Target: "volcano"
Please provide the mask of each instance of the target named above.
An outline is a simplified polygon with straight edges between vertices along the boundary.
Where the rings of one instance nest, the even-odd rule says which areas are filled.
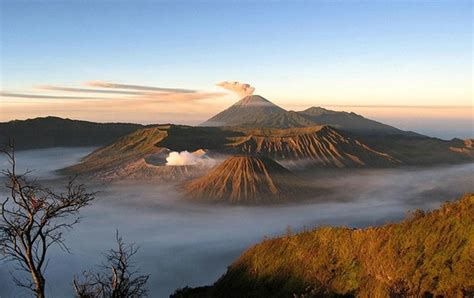
[[[234,156],[229,158],[213,169],[206,175],[191,181],[184,185],[186,194],[190,199],[200,201],[223,202],[234,204],[260,204],[281,202],[295,200],[295,195],[302,194],[304,187],[298,187],[296,184],[298,177],[281,165],[270,158],[251,156]]]
[[[199,126],[218,127],[266,128],[282,129],[291,128],[298,128],[323,125],[328,125],[341,130],[357,135],[401,135],[413,137],[424,137],[413,132],[405,131],[396,128],[364,117],[353,112],[335,111],[330,110],[319,107],[312,107],[302,111],[288,111],[276,105],[264,97],[257,95],[251,95],[243,98],[233,105],[204,122]]]
[[[289,112],[261,96],[257,95],[251,95],[243,98],[239,101],[225,110],[219,113],[208,120],[201,124],[201,126],[229,126],[252,127],[284,128],[295,127],[302,127],[314,125],[314,122],[302,116],[295,112]]]
[[[329,126],[313,126],[311,127],[274,130],[268,129],[257,129],[249,130],[245,136],[241,137],[230,138],[231,142],[227,145],[238,153],[244,154],[263,155],[271,158],[280,162],[285,161],[293,161],[290,163],[297,167],[343,168],[360,167],[391,167],[402,163],[388,154],[377,151],[364,144],[358,140],[347,135]]]

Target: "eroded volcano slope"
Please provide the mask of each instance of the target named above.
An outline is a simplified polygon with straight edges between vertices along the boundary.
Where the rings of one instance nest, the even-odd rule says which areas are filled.
[[[206,201],[223,202],[235,204],[258,204],[293,200],[292,195],[301,194],[303,189],[296,184],[298,177],[276,162],[266,157],[244,156],[234,156],[229,158],[213,169],[206,175],[191,181],[185,185],[186,195],[193,200]]]

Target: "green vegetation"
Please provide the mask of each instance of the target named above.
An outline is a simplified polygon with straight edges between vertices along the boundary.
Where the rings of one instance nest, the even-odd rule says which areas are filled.
[[[194,289],[186,288],[176,292],[175,297],[294,297],[334,297],[343,296],[374,297],[431,297],[440,295],[446,297],[472,297],[474,293],[474,194],[468,194],[457,202],[447,203],[437,210],[427,213],[416,211],[401,223],[361,229],[324,227],[311,231],[264,241],[246,251],[213,286]]]

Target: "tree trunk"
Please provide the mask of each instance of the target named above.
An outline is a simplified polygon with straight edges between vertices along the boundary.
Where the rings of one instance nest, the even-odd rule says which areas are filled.
[[[33,279],[35,286],[34,292],[35,292],[37,298],[45,298],[45,281],[44,277],[40,274],[36,273],[32,273]]]

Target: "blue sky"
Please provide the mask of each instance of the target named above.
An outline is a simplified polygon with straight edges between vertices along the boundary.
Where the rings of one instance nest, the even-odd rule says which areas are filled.
[[[356,106],[360,105],[383,106],[392,105],[413,106],[457,106],[466,108],[472,104],[472,1],[192,1],[1,1],[1,90],[35,94],[34,85],[77,86],[89,81],[97,81],[177,88],[189,88],[217,93],[216,83],[225,80],[236,80],[252,84],[258,93],[287,108],[297,109],[313,105]],[[203,118],[236,100],[231,95],[205,101],[210,106],[194,118]],[[166,117],[179,117],[179,112],[173,113],[168,104]],[[455,117],[472,117],[472,108]],[[68,102],[62,101],[66,112]]]

